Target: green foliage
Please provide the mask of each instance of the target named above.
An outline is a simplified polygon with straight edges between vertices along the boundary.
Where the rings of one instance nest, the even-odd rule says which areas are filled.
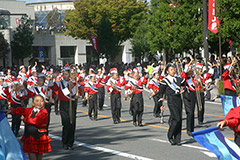
[[[231,38],[236,44],[237,42],[237,46],[239,46],[240,40],[240,1],[238,0],[216,0],[217,2],[217,8],[219,12],[217,12],[217,15],[221,21],[219,28],[220,34],[224,39],[227,38]]]
[[[0,54],[3,58],[4,57],[7,55],[8,49],[9,44],[8,43],[6,39],[5,39],[3,34],[2,33],[1,31],[0,34]]]
[[[55,28],[61,24],[60,18],[61,14],[60,14],[58,9],[56,8],[53,9],[53,10],[48,13],[47,18],[47,22],[49,27],[52,26],[50,27],[55,27]]]
[[[11,43],[12,53],[14,58],[17,59],[23,59],[29,57],[32,53],[33,51],[32,46],[34,37],[33,36],[32,31],[30,28],[30,22],[28,19],[24,18],[23,17],[20,21],[20,24],[18,28],[14,31],[13,40]]]
[[[203,35],[202,30],[203,27],[202,12],[200,8],[202,7],[202,2],[198,0],[190,0],[192,1],[186,0],[177,1],[159,0],[152,0],[151,2],[152,6],[150,11],[150,15],[148,21],[149,26],[148,39],[152,52],[155,53],[164,49],[168,52],[169,56],[173,55],[173,53],[181,53],[188,50],[192,49],[198,53],[198,48],[202,46],[202,39]],[[170,7],[169,3],[176,4],[176,7]]]
[[[97,29],[99,52],[104,54],[99,56],[106,56],[107,59],[111,59],[110,58],[114,59],[117,54],[115,53],[119,51],[118,41],[116,39],[112,30],[112,25],[104,16],[101,21],[101,24],[99,28]]]
[[[132,39],[131,42],[132,46],[132,50],[131,51],[134,56],[139,58],[139,60],[143,60],[144,56],[147,56],[149,60],[149,57],[152,57],[152,54],[150,50],[150,47],[147,41],[147,37],[146,33],[148,32],[148,28],[147,24],[143,24],[139,26],[134,34]]]
[[[102,36],[97,34],[103,33],[97,29],[101,29],[103,24],[103,16],[109,23],[112,27],[107,27],[110,31],[106,31],[109,35],[113,34],[114,38],[113,39],[117,41],[118,46],[124,41],[125,41],[132,37],[136,29],[140,22],[146,18],[148,9],[147,5],[148,4],[138,0],[83,0],[74,1],[75,10],[70,11],[66,11],[64,23],[67,28],[66,34],[71,36],[75,38],[90,39],[89,35],[89,31],[93,35]],[[115,43],[113,43],[112,49],[115,47]],[[107,55],[108,58],[112,56]],[[108,54],[107,52],[102,54]],[[100,49],[102,47],[99,45]]]

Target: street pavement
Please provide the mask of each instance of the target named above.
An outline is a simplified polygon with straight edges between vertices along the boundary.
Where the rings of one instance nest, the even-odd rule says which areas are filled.
[[[159,124],[160,119],[153,117],[153,100],[149,100],[148,97],[149,94],[146,89],[143,94],[144,96],[144,106],[145,104],[143,119],[144,127],[134,127],[132,123],[132,118],[129,114],[129,101],[124,101],[122,97],[122,110],[121,123],[117,124],[113,124],[113,120],[111,118],[111,114],[109,94],[106,92],[105,100],[104,111],[99,111],[98,120],[94,121],[90,120],[87,114],[88,108],[81,105],[81,99],[79,99],[77,110],[77,124],[76,128],[74,150],[65,150],[62,148],[61,137],[61,132],[62,128],[60,115],[55,115],[53,106],[52,109],[49,134],[52,139],[51,145],[53,151],[50,153],[44,154],[43,159],[48,160],[52,160],[56,159],[61,160],[123,160],[132,159],[139,160],[137,159],[150,160],[154,159],[157,160],[208,160],[217,159],[215,155],[201,146],[191,137],[186,134],[186,115],[183,109],[182,146],[171,146],[167,138],[169,111],[166,103],[165,106],[164,118],[165,124]],[[195,131],[215,126],[219,120],[224,119],[221,103],[217,102],[208,102],[207,100],[205,107],[205,117],[203,125],[198,125],[197,114],[195,114]],[[233,132],[226,127],[222,132],[227,138],[233,141]],[[23,128],[20,132],[23,133]]]

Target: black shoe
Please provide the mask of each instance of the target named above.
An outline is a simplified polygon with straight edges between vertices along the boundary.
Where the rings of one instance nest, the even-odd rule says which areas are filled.
[[[175,144],[178,146],[181,146],[182,144],[180,142]]]
[[[188,136],[192,136],[192,132],[188,131],[187,132]]]
[[[112,123],[117,124],[118,124],[118,120],[117,122],[116,120]]]
[[[203,125],[203,122],[199,121],[198,123],[199,125]]]
[[[75,149],[71,146],[68,146],[68,150],[73,150]]]
[[[135,122],[133,122],[133,124],[136,128],[137,127],[137,123]]]
[[[160,117],[160,114],[156,114],[156,117]]]
[[[117,123],[121,123],[121,120],[120,119],[116,120],[119,122]]]
[[[93,117],[88,117],[92,120],[93,120]]]
[[[170,144],[172,145],[176,145],[177,143],[173,140],[175,139],[169,139]]]
[[[94,121],[97,121],[97,118],[94,118]]]
[[[140,127],[143,127],[143,124],[142,123],[138,123],[139,128]]]
[[[63,145],[63,148],[64,150],[68,150],[69,149],[67,145]]]

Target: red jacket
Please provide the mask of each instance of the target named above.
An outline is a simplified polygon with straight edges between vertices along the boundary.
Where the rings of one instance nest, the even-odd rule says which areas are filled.
[[[147,80],[145,76],[143,77],[142,77],[137,80],[133,79],[133,78],[129,80],[129,82],[131,86],[130,90],[131,89],[133,89],[133,94],[137,94],[143,92],[143,84],[147,84],[148,80],[148,78]]]
[[[33,112],[34,107],[29,108],[25,108],[19,107],[15,109],[11,107],[11,109],[12,113],[19,114],[19,115],[23,115],[25,117],[23,121],[24,121],[24,123],[29,125],[30,124],[34,125],[38,127],[47,127],[48,119],[48,113],[46,109],[44,108],[39,111],[35,116],[34,118],[31,118],[31,116]]]
[[[148,89],[150,89],[154,91],[159,90],[159,84],[161,80],[159,79],[152,78],[149,83],[148,85]]]
[[[233,91],[236,91],[237,81],[235,77],[233,77],[235,76],[231,77],[229,75],[229,70],[226,70],[222,75],[224,87],[224,89],[229,89]],[[232,78],[232,82],[231,83],[231,78]],[[233,85],[232,83],[233,81]]]
[[[240,132],[240,106],[238,106],[238,107],[230,109],[230,110],[226,116],[225,119],[226,124],[224,125],[228,126],[228,127],[233,129],[235,133]]]
[[[107,85],[107,91],[113,93],[120,93],[121,91],[121,87],[125,85],[126,83],[126,81],[124,77],[118,77],[117,80],[115,80],[112,78],[109,79],[106,85]],[[114,86],[115,87],[112,87],[112,83]]]
[[[98,84],[96,83],[89,82],[87,83],[86,84],[84,88],[84,92],[85,92],[91,95],[98,93],[98,86],[97,88]]]
[[[26,98],[25,94],[22,92],[21,91],[18,95],[17,92],[12,90],[13,89],[9,89],[8,100],[9,102],[14,104],[21,105],[22,103],[21,104],[22,100],[24,100]]]

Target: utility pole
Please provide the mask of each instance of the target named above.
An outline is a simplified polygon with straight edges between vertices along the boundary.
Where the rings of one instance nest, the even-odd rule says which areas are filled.
[[[204,53],[205,63],[208,70],[208,64],[207,62],[209,57],[208,46],[208,11],[207,4],[207,0],[203,0],[203,39]]]

